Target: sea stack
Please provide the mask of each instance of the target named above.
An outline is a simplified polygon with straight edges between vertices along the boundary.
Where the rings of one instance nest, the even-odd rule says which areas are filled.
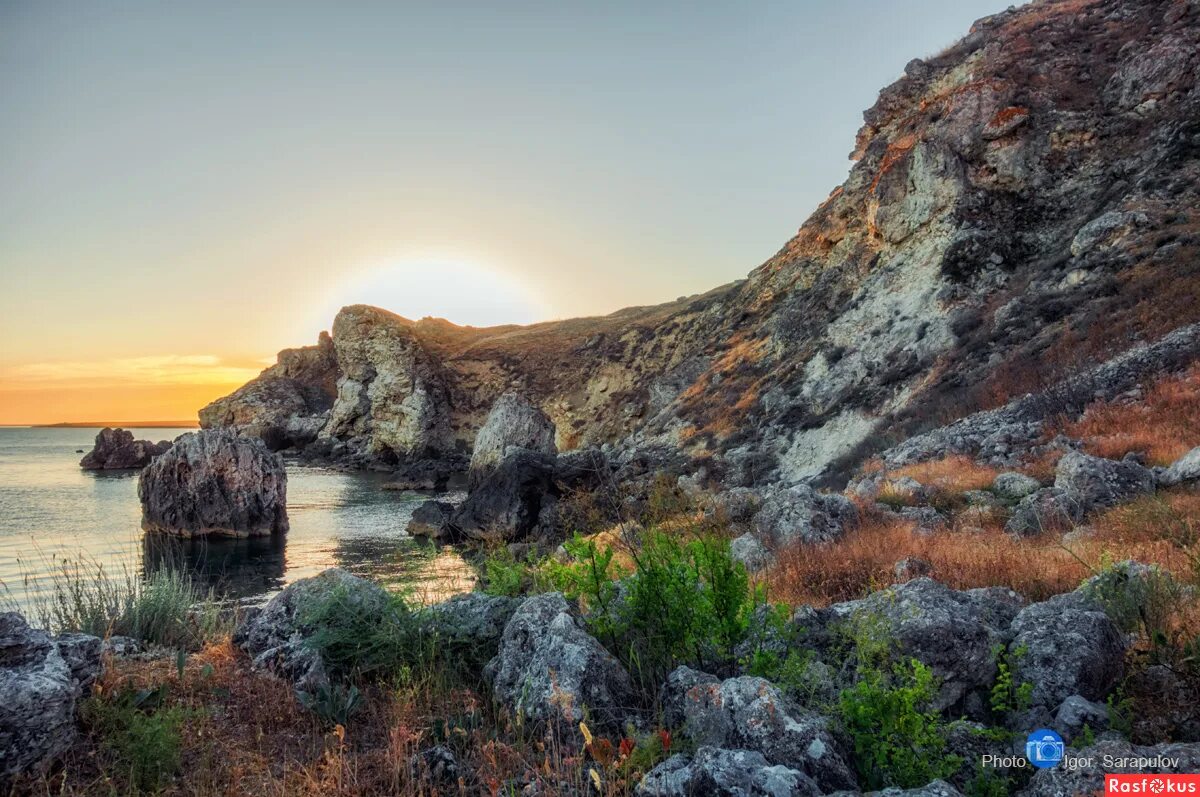
[[[168,450],[171,444],[167,440],[156,443],[144,440],[135,440],[132,432],[119,428],[106,427],[97,434],[94,446],[80,461],[80,467],[85,470],[139,469],[144,467],[155,457]]]
[[[244,437],[229,429],[210,429],[182,435],[167,452],[155,459],[139,476],[138,492],[143,512],[142,526],[145,530],[187,537],[214,536],[247,537],[287,532],[286,492],[287,478],[281,456],[271,452],[262,441]]]

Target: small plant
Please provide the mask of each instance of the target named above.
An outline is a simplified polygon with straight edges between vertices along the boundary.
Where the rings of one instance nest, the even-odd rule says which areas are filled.
[[[154,690],[124,689],[111,698],[99,696],[91,698],[85,703],[82,713],[85,721],[100,737],[102,746],[115,760],[114,770],[125,774],[134,792],[159,790],[179,770],[181,749],[181,726],[190,714],[181,707],[161,708],[165,690],[161,687]]]
[[[298,692],[297,697],[301,704],[314,713],[327,727],[345,726],[354,713],[359,709],[362,701],[360,692],[356,686],[335,683],[322,685],[313,692]]]
[[[997,646],[993,652],[997,668],[997,678],[990,692],[990,705],[993,712],[1001,716],[1014,712],[1026,711],[1031,705],[1034,685],[1027,681],[1016,685],[1012,672],[1013,666],[1028,653],[1028,647],[1021,644],[1010,653],[1006,653],[1004,646]]]
[[[533,584],[535,566],[527,560],[519,560],[503,545],[488,554],[480,566],[483,584],[483,591],[491,595],[513,597],[526,593]]]

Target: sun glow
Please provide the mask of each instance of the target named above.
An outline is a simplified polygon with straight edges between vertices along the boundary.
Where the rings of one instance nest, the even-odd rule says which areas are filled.
[[[456,324],[482,327],[509,324],[529,324],[545,318],[547,313],[539,297],[518,279],[498,268],[488,268],[466,260],[443,257],[414,257],[394,260],[368,267],[349,279],[345,279],[329,294],[320,311],[322,316],[316,328],[327,328],[339,308],[352,304],[367,304],[379,307],[411,319],[429,316],[444,318]]]

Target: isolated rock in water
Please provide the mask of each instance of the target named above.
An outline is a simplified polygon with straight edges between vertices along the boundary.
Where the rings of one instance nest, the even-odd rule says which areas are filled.
[[[1136,462],[1127,460],[1117,461],[1092,456],[1072,450],[1063,456],[1056,469],[1055,487],[1077,502],[1085,513],[1117,504],[1143,494],[1154,492],[1155,480],[1152,472]]]
[[[406,531],[410,536],[428,538],[447,541],[456,536],[448,522],[454,510],[453,505],[443,501],[429,500],[423,502],[415,509],[411,518],[406,527]]]
[[[801,772],[781,765],[772,765],[758,752],[743,750],[727,750],[703,745],[692,756],[679,754],[660,764],[643,777],[635,792],[639,797],[694,797],[699,794],[714,797],[806,797],[820,795],[822,791],[813,780]]]
[[[72,635],[56,640],[41,630],[30,628],[19,613],[0,613],[0,783],[17,775],[42,769],[68,750],[77,738],[76,711],[77,701],[100,673],[100,639],[84,635]]]
[[[841,755],[827,719],[803,709],[791,702],[774,686],[762,678],[745,676],[725,680],[681,666],[671,673],[662,689],[663,720],[666,727],[679,727],[696,745],[758,752],[770,763],[793,768],[809,776],[825,791],[856,788],[855,778]]]
[[[1200,481],[1200,447],[1195,447],[1177,460],[1158,476],[1158,483],[1162,486],[1168,487],[1182,484]]]
[[[843,495],[820,493],[805,484],[776,490],[766,500],[754,519],[757,530],[777,546],[784,546],[796,542],[814,543],[831,541],[840,538],[848,527],[858,521],[857,507]]]
[[[170,448],[170,442],[164,441],[158,443],[142,440],[135,440],[132,432],[119,428],[115,429],[106,427],[97,434],[94,446],[80,461],[80,467],[86,470],[135,469],[145,467],[154,458]]]
[[[552,489],[553,459],[549,456],[525,450],[515,450],[506,456],[495,469],[474,487],[452,516],[450,523],[460,533],[475,540],[514,541],[527,537],[535,528],[544,503]]]
[[[803,615],[798,613],[793,623],[810,643],[827,650],[843,650],[861,635],[888,640],[895,664],[914,658],[929,667],[941,685],[932,706],[939,711],[958,707],[972,715],[979,709],[967,699],[991,688],[997,671],[993,651],[1007,641],[1009,626],[1024,602],[1011,590],[996,588],[955,591],[929,578],[918,578],[880,591],[860,600],[841,603]]]
[[[556,724],[573,735],[577,724],[586,716],[589,724],[606,732],[623,732],[625,719],[629,711],[637,702],[629,676],[619,662],[597,641],[585,632],[578,617],[560,593],[547,593],[528,598],[514,614],[505,628],[497,655],[485,668],[484,677],[490,683],[495,699],[530,720]]]
[[[1018,614],[1012,624],[1013,637],[1008,647],[1008,657],[1015,684],[1030,682],[1033,686],[1031,709],[1035,712],[1055,712],[1066,699],[1076,695],[1091,700],[1103,700],[1123,674],[1127,640],[1110,617],[1079,591],[1054,597],[1044,602],[1029,605]]]
[[[1007,532],[1020,536],[1029,536],[1050,531],[1064,532],[1068,530],[1083,518],[1083,507],[1078,497],[1069,494],[1065,491],[1056,487],[1040,489],[1020,500],[1005,526]]]
[[[749,573],[753,573],[770,566],[775,560],[775,556],[754,533],[747,533],[736,538],[730,542],[730,554],[733,559],[741,563]]]
[[[1072,751],[1071,757],[1075,765],[1070,768],[1059,766],[1037,770],[1029,784],[1020,794],[1024,797],[1061,797],[1065,795],[1088,795],[1105,793],[1104,775],[1109,774],[1136,773],[1148,775],[1166,773],[1194,773],[1200,771],[1200,744],[1161,744],[1153,746],[1138,746],[1123,740],[1108,740],[1080,750]],[[1143,793],[1159,793],[1151,789]]]
[[[1035,479],[1022,473],[1010,471],[998,474],[993,482],[992,491],[1002,498],[1010,500],[1019,500],[1038,491],[1042,485]]]
[[[286,497],[287,478],[282,459],[269,451],[261,441],[243,437],[231,429],[211,429],[182,435],[168,451],[154,460],[139,476],[138,492],[143,511],[143,529],[190,537],[208,535],[242,537],[286,532],[288,528]]]
[[[315,576],[297,581],[272,598],[263,608],[237,628],[232,641],[250,656],[255,667],[269,670],[293,683],[298,691],[312,692],[329,683],[329,669],[318,652],[306,643],[316,629],[312,614],[329,601],[336,600],[353,609],[352,614],[369,619],[375,617],[382,619],[390,604],[388,593],[378,585],[337,568],[331,568]]]
[[[473,489],[498,467],[510,449],[516,448],[554,456],[557,451],[555,443],[555,425],[543,412],[515,393],[510,392],[502,395],[493,406],[485,422],[476,436],[469,468],[469,487]]]

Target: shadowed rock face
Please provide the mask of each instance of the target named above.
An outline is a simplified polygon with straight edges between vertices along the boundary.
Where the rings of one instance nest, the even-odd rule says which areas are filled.
[[[281,457],[271,453],[261,441],[243,437],[228,428],[185,434],[139,475],[138,492],[143,511],[142,528],[188,537],[216,535],[238,537],[257,536],[286,532],[288,528],[286,493],[287,478]]]
[[[141,440],[135,440],[132,432],[119,428],[115,429],[107,427],[97,434],[93,450],[85,455],[80,462],[80,467],[86,470],[135,469],[144,467],[155,457],[166,451],[171,446],[167,440],[157,443]]]
[[[736,283],[660,306],[525,327],[461,328],[433,318],[414,322],[371,307],[345,307],[333,324],[333,345],[338,387],[316,439],[336,459],[392,462],[468,450],[497,397],[515,390],[551,418],[559,450],[609,442],[637,450],[666,445],[726,485],[817,479],[909,432],[942,424],[1037,387],[1079,363],[1101,359],[1200,319],[1200,101],[1196,85],[1200,47],[1200,11],[1193,3],[1143,0],[1055,0],[1027,5],[978,21],[966,37],[929,60],[914,60],[864,115],[849,176],[775,256]],[[247,387],[205,410],[204,425],[252,425],[260,402]],[[284,400],[269,402],[278,427],[310,416],[287,412]],[[295,377],[297,389],[328,384]],[[282,360],[256,383],[286,371]]]

